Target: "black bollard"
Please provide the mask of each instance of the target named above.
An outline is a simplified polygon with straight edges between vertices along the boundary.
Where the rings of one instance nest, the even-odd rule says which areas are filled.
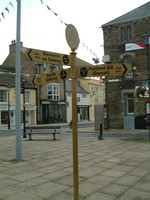
[[[102,123],[100,123],[100,135],[98,137],[99,140],[103,140],[102,133]]]

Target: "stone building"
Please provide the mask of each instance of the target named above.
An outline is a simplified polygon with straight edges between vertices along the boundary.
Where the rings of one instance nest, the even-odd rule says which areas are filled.
[[[37,88],[36,103],[37,101],[37,123],[40,124],[46,124],[60,122],[66,122],[66,110],[65,105],[66,107],[65,99],[64,84],[62,80],[61,82],[38,86],[34,88]],[[63,67],[61,66],[57,66],[49,64],[35,63],[36,62],[26,60],[24,53],[22,51],[25,47],[23,47],[23,43],[21,41],[20,46],[21,50],[21,73],[23,73],[33,75],[28,77],[28,79],[32,80],[33,76],[34,76],[38,74],[46,73],[61,69]],[[10,69],[14,69],[15,67],[16,49],[16,45],[15,41],[12,41],[12,43],[9,47],[9,54],[3,63],[3,67],[7,67],[8,65]]]
[[[56,83],[51,83],[44,85],[34,87],[37,89],[36,101],[37,103],[37,124],[45,124],[61,122],[69,122],[72,118],[70,110],[71,110],[71,100],[69,96],[66,95],[71,93],[69,90],[71,85],[71,81],[67,81],[63,80],[65,81],[60,81]],[[102,89],[102,85],[104,86],[104,84],[99,85],[101,81],[88,79],[80,80],[77,85],[77,89],[79,89],[77,98],[78,102],[78,120],[85,120],[94,121],[94,105],[104,104],[103,96],[104,94],[104,89]],[[23,52],[25,48],[22,43],[20,43],[21,53],[21,73],[33,75],[28,77],[31,81],[34,76],[38,74],[47,73],[62,69],[62,66],[58,66],[50,64],[34,63],[36,62],[26,60],[25,56]],[[3,68],[7,68],[8,65],[10,69],[14,70],[15,66],[16,50],[16,44],[13,40],[12,43],[9,47],[9,54],[3,63]],[[77,59],[77,65],[79,66],[84,64],[88,65],[90,64],[78,58]],[[80,98],[80,103],[79,101]],[[69,103],[69,108],[68,106]]]
[[[83,89],[83,87],[81,87],[79,81],[77,81],[77,108],[78,118],[78,122],[88,120],[86,121],[91,121],[91,117],[90,100],[90,93]],[[72,93],[71,80],[66,80],[65,83],[66,98],[67,104],[67,122],[70,122],[72,119]]]
[[[90,93],[90,120],[93,121],[95,120],[95,109],[94,111],[95,105],[104,105],[105,103],[105,85],[102,79],[100,83],[100,80],[85,78],[83,80],[83,78],[79,80],[81,87],[85,90]]]
[[[15,70],[10,70],[7,66],[7,69],[4,69],[1,65],[0,67],[0,130],[10,129],[14,129],[15,127],[15,104],[16,100],[15,95]],[[36,103],[36,88],[32,86],[29,82],[27,78],[21,76],[21,120],[22,126],[29,124],[36,124],[37,119],[36,112],[37,108]]]
[[[137,96],[137,89],[141,84],[144,89],[148,83],[148,72],[147,53],[147,49],[144,43],[143,44],[142,36],[146,33],[150,34],[150,2],[145,4],[115,19],[107,23],[102,25],[104,40],[104,52],[103,61],[106,63],[128,63],[131,68],[130,74],[126,77],[120,77],[106,78],[106,102],[108,106],[109,122],[109,128],[145,128],[144,118],[145,118],[148,111],[147,109],[149,106],[149,100],[148,95],[140,96],[142,95]],[[135,70],[135,65],[136,67],[136,73]]]

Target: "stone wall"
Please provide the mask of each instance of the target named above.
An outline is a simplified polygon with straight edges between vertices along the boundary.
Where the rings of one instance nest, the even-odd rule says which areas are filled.
[[[132,79],[126,79],[125,77],[117,77],[109,78],[109,80],[116,79],[116,80],[119,78],[119,82],[106,83],[106,101],[108,105],[109,113],[109,122],[110,128],[123,128],[123,118],[125,114],[124,109],[124,105],[122,97],[122,93],[131,89],[134,95],[134,107],[135,121],[138,116],[144,118],[146,114],[145,113],[145,104],[148,100],[148,98],[140,98],[136,96],[135,87],[140,85],[141,84],[141,80],[145,80],[148,79],[148,75],[147,56],[146,49],[139,50],[128,52],[125,51],[125,43],[122,43],[121,38],[121,29],[122,27],[130,25],[131,26],[132,36],[132,40],[127,42],[127,43],[135,41],[141,41],[141,37],[145,32],[150,33],[150,18],[148,19],[142,19],[134,21],[131,21],[127,23],[108,26],[103,26],[104,42],[104,54],[106,55],[110,55],[111,61],[111,63],[115,63],[124,62],[124,57],[129,55],[129,53],[132,57],[138,73],[139,71],[140,75],[141,76],[130,78]],[[132,80],[134,83],[131,84],[128,82]]]

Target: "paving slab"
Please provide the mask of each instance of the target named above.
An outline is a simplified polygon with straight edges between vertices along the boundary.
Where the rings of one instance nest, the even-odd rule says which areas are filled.
[[[74,200],[73,191],[73,175],[72,142],[72,138],[71,134],[60,134],[55,141],[49,139],[49,137],[45,136],[34,135],[33,141],[29,141],[26,139],[22,139],[23,157],[23,162],[16,162],[16,150],[15,148],[16,140],[15,136],[3,137],[0,138],[0,199],[5,200],[18,200],[22,199],[27,200]],[[87,137],[85,134],[79,136],[78,140],[79,154],[79,199],[83,200],[87,199],[92,200],[149,200],[150,198],[150,143],[144,142],[133,142],[122,140],[118,138],[108,138],[101,141],[91,135]]]

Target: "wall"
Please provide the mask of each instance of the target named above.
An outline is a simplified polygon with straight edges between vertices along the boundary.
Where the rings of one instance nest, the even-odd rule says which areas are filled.
[[[125,52],[125,43],[121,43],[121,28],[124,26],[131,25],[132,35],[132,41],[141,41],[141,37],[145,32],[150,33],[150,18],[148,19],[142,19],[122,24],[118,24],[105,27],[103,27],[104,41],[104,51],[105,55],[110,55],[111,61],[111,63],[115,63],[124,62],[123,57],[130,54],[133,56],[135,67],[136,65],[137,71],[143,76],[134,77],[131,79],[125,79],[125,77],[116,77],[111,78],[107,79],[106,90],[107,96],[107,100],[109,111],[109,120],[110,128],[123,128],[123,119],[125,112],[124,114],[123,100],[121,94],[124,90],[124,92],[128,90],[128,89],[132,89],[132,90],[134,94],[135,119],[136,121],[136,117],[141,116],[144,118],[145,114],[145,102],[149,100],[147,99],[142,98],[137,98],[136,94],[135,87],[141,84],[141,80],[143,80],[147,79],[148,75],[147,74],[147,57],[146,50],[138,50],[129,52]],[[121,80],[118,82],[109,83],[108,81],[112,79],[117,79],[119,78]]]

